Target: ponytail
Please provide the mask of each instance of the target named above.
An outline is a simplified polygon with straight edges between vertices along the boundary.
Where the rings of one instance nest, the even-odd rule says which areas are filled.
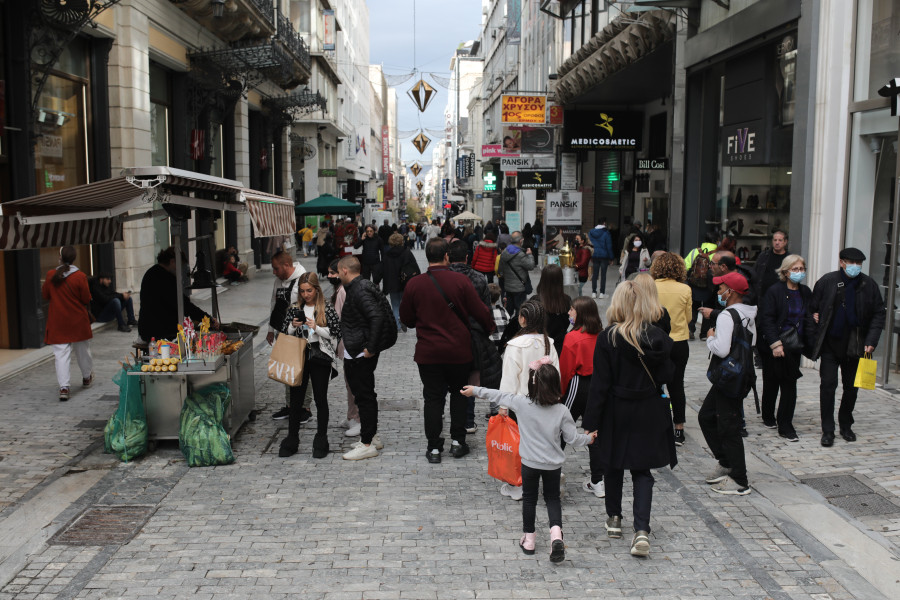
[[[63,246],[60,250],[60,260],[61,264],[57,268],[51,280],[53,284],[59,286],[65,281],[65,276],[71,269],[72,264],[75,260],[77,255],[74,246]]]

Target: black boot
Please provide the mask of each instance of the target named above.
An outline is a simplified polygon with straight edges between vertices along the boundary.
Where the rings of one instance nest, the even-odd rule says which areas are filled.
[[[329,452],[329,445],[327,435],[317,433],[313,442],[313,458],[320,459],[326,457]]]
[[[289,436],[282,441],[279,450],[279,457],[290,457],[297,453],[299,448],[299,438]]]

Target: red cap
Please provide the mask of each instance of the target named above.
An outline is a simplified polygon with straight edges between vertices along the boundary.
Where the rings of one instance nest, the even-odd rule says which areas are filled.
[[[749,291],[749,286],[746,278],[737,272],[731,272],[717,277],[713,277],[713,283],[716,285],[724,284],[739,294],[744,295]]]

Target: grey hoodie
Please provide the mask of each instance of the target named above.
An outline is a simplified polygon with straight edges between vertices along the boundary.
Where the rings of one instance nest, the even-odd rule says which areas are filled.
[[[519,453],[523,465],[539,470],[555,470],[561,467],[565,460],[565,453],[559,442],[561,434],[566,443],[577,447],[588,445],[590,439],[588,435],[578,432],[571,414],[564,404],[559,403],[552,406],[542,406],[535,403],[527,396],[507,393],[483,387],[473,387],[475,397],[489,399],[493,405],[497,404],[515,411],[520,431]]]
[[[715,336],[707,338],[706,343],[710,352],[722,358],[727,357],[731,349],[731,345],[734,323],[731,315],[728,311],[733,308],[740,314],[742,323],[748,328],[752,335],[752,345],[756,345],[756,328],[755,321],[757,313],[757,307],[741,303],[737,303],[722,310],[717,317],[715,325]]]

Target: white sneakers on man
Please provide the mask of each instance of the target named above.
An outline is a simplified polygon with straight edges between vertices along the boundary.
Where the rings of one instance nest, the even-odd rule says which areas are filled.
[[[344,434],[347,437],[355,437],[360,435],[361,430],[361,426],[360,422],[352,419],[348,421],[347,429]]]
[[[374,438],[373,443],[367,446],[360,441],[356,442],[351,450],[344,454],[343,455],[343,459],[348,460],[361,460],[369,458],[377,457],[379,453],[375,445]]]

